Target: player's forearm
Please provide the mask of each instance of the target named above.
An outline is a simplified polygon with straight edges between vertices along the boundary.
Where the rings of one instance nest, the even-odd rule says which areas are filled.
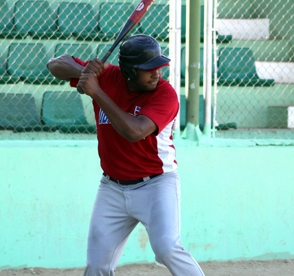
[[[69,55],[64,55],[54,58],[52,58],[48,61],[47,66],[48,70],[50,71],[53,76],[61,80],[65,80],[69,81],[72,78],[79,78],[84,67],[81,65],[75,62],[73,58]]]
[[[142,120],[136,116],[134,116],[124,111],[120,108],[111,100],[107,94],[102,91],[100,93],[95,95],[93,98],[104,112],[111,123],[112,127],[122,136],[126,139],[131,142],[136,142],[144,138],[156,130],[152,128],[154,126],[149,126]]]

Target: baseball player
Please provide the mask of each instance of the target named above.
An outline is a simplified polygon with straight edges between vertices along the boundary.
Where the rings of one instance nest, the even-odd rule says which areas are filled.
[[[113,275],[118,262],[129,235],[140,221],[145,227],[157,261],[167,267],[173,276],[203,276],[204,274],[196,261],[183,247],[180,240],[180,184],[175,157],[175,149],[172,138],[172,128],[179,109],[178,98],[174,89],[167,81],[161,78],[161,68],[168,65],[170,60],[162,54],[158,42],[150,36],[142,35],[134,35],[122,42],[119,51],[119,67],[108,63],[103,64],[98,58],[85,62],[76,57],[65,55],[50,59],[47,66],[51,73],[57,78],[69,81],[72,87],[80,86],[85,93],[93,99],[93,103],[97,127],[98,151],[103,172],[93,209],[88,237],[87,264],[84,275],[89,276],[105,276]],[[83,165],[87,165],[86,159]]]

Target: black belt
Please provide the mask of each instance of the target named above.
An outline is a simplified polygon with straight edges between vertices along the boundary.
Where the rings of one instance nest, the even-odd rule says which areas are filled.
[[[161,174],[156,174],[146,177],[133,180],[118,180],[113,178],[109,176],[104,172],[103,171],[103,175],[109,177],[110,180],[117,183],[117,184],[126,185],[132,185],[142,182],[149,180],[156,177],[160,175]]]

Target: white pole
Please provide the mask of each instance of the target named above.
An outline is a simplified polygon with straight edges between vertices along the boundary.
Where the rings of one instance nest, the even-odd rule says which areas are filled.
[[[211,137],[211,119],[212,115],[211,112],[212,92],[211,94],[212,88],[212,30],[213,32],[212,25],[213,4],[213,0],[206,0],[204,8],[204,33],[205,31],[204,40],[204,59],[203,57],[204,65],[204,86],[205,106],[205,110],[204,131],[204,135]]]
[[[217,100],[218,87],[217,86],[217,57],[217,51],[216,32],[216,27],[215,25],[217,13],[218,1],[216,0],[214,2],[214,13],[213,24],[214,42],[213,40],[214,49],[213,53],[214,57],[214,96],[213,115],[213,131],[212,133],[214,138],[215,136],[215,127],[217,124],[216,116]]]
[[[170,84],[173,86],[177,93],[180,102],[181,79],[180,73],[181,65],[181,4],[182,1],[176,0],[170,0],[169,19],[169,23],[170,27],[169,31],[169,53],[171,58],[170,67]],[[180,132],[180,112],[178,112],[177,119],[174,128],[175,133]]]

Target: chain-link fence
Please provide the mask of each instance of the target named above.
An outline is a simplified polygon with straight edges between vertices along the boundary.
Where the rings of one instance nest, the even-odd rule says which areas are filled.
[[[49,59],[66,53],[86,60],[96,57],[102,58],[131,14],[140,1],[130,0],[125,1],[115,0],[92,1],[86,0],[69,1],[55,0],[30,1],[0,0],[0,123],[0,139],[96,139],[96,128],[91,99],[87,96],[79,94],[64,81],[59,81],[51,76],[45,65]],[[169,3],[165,1],[156,1],[138,25],[129,34],[144,33],[151,35],[160,42],[163,52],[168,56],[169,24]],[[107,61],[118,64],[117,48]],[[169,69],[165,68],[163,72],[165,78],[169,77]]]
[[[65,82],[53,79],[46,68],[46,62],[52,57],[66,53],[80,57],[85,60],[95,57],[102,57],[109,48],[122,26],[137,4],[137,0],[85,0],[69,1],[55,0],[30,1],[0,0],[0,139],[96,139],[96,132],[94,116],[90,98],[79,94]],[[215,2],[214,34],[212,60],[213,64],[212,81],[214,88],[215,103],[212,107],[217,137],[258,138],[293,138],[294,118],[294,35],[293,0],[219,0]],[[151,35],[159,41],[165,55],[169,55],[169,0],[156,0],[142,20],[131,33],[143,33]],[[185,93],[186,5],[186,1],[182,1],[181,102],[181,111],[185,109]],[[202,119],[204,114],[202,90],[206,77],[203,73],[204,9],[205,1],[201,1],[200,88],[199,112]],[[117,48],[107,61],[117,64]],[[181,128],[185,127],[185,112],[181,112]],[[163,77],[168,80],[170,67],[163,70]]]
[[[262,0],[258,1],[248,0],[243,1],[220,0],[216,2],[216,11],[214,24],[217,35],[217,43],[213,46],[217,57],[214,75],[218,76],[214,80],[217,84],[216,102],[215,106],[217,137],[260,138],[282,138],[293,139],[294,125],[294,22],[293,14],[294,6],[293,0],[272,0],[268,1]]]

